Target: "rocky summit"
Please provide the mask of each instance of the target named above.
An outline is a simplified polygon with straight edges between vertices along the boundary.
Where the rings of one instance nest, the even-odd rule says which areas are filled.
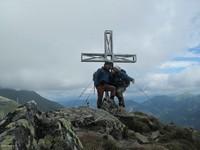
[[[71,108],[67,108],[56,111],[46,112],[42,112],[38,111],[37,106],[34,102],[30,102],[17,108],[14,112],[8,114],[0,123],[0,149],[5,150],[200,150],[200,132],[190,128],[184,128],[178,127],[173,124],[164,124],[152,116],[147,115],[141,112],[132,112],[128,113],[119,108],[111,103],[105,101],[102,109],[95,109],[87,107]]]

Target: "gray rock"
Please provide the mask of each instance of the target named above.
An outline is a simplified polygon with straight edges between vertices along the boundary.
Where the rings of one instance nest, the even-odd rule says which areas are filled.
[[[107,134],[112,136],[116,139],[122,139],[127,133],[127,127],[120,121],[116,117],[105,111],[101,109],[94,109],[86,107],[81,107],[77,108],[69,108],[63,109],[60,111],[56,113],[60,114],[64,114],[71,122],[75,128],[81,128],[86,129],[91,131],[95,131],[100,133]]]
[[[148,137],[145,136],[137,132],[136,131],[135,135],[139,143],[144,144],[150,143],[149,142]]]
[[[151,133],[151,138],[152,140],[156,140],[160,135],[159,129],[158,131],[155,131]]]
[[[73,130],[70,122],[62,116],[56,115],[52,113],[43,113],[37,110],[37,105],[33,102],[31,102],[17,108],[13,113],[9,113],[0,124],[0,149],[5,150],[3,149],[14,150],[54,150],[82,150],[83,148],[81,143],[79,139],[76,135]]]

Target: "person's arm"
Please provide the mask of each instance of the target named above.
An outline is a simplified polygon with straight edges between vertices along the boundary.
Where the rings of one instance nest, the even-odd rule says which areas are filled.
[[[133,83],[134,85],[135,80],[131,77],[128,75],[127,74],[125,71],[123,71],[121,72],[124,79],[129,81]]]
[[[135,83],[135,79],[132,78],[132,81],[131,81],[133,85]]]

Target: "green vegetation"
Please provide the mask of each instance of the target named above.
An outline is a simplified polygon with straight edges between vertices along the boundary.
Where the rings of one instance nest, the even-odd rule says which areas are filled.
[[[0,119],[2,119],[6,114],[15,110],[15,109],[18,105],[16,102],[7,98],[0,96]]]

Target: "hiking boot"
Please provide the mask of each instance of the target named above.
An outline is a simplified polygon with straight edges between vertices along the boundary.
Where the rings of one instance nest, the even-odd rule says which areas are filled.
[[[124,107],[125,109],[125,105],[121,103],[119,103],[119,107]]]
[[[99,99],[97,101],[97,108],[99,108],[99,110],[102,106],[102,101],[103,100]]]
[[[121,113],[126,113],[125,107],[121,106],[119,106],[118,111]]]
[[[125,107],[124,98],[122,97],[117,98],[119,99],[119,106],[124,107]]]

